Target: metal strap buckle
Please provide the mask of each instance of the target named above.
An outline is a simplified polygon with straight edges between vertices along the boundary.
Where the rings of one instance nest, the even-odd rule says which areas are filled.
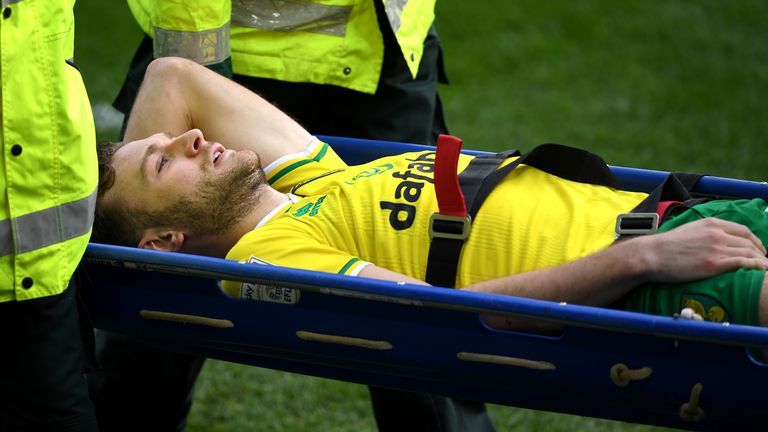
[[[618,215],[616,221],[615,231],[617,235],[630,235],[651,234],[657,231],[659,224],[659,217],[657,213],[652,213],[627,213]]]
[[[455,216],[445,215],[438,213],[433,213],[429,220],[428,231],[431,238],[442,238],[449,239],[466,240],[469,236],[471,225],[471,218],[469,215],[461,216]]]

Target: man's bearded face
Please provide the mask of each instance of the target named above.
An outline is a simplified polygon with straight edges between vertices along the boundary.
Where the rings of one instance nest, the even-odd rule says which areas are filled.
[[[265,184],[264,173],[257,154],[247,151],[242,151],[237,154],[236,163],[232,168],[221,174],[216,173],[206,164],[202,165],[202,175],[191,197],[182,197],[165,208],[150,215],[151,219],[165,226],[182,228],[194,235],[221,234],[233,226],[252,209],[258,200],[259,188]]]

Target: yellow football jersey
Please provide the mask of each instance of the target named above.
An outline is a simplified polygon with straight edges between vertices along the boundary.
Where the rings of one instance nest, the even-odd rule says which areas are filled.
[[[267,179],[277,190],[292,194],[292,199],[278,208],[236,244],[226,258],[243,262],[254,262],[356,276],[368,263],[424,280],[430,240],[427,230],[429,217],[438,210],[433,183],[435,151],[425,151],[382,158],[362,165],[346,166],[327,144],[315,141],[303,152],[285,157],[265,168]],[[462,251],[456,285],[460,287],[476,282],[522,272],[549,267],[579,258],[606,247],[613,242],[616,215],[631,211],[647,194],[616,190],[607,187],[568,181],[526,165],[521,165],[510,173],[487,198],[472,224],[472,231]],[[241,283],[224,283],[225,290],[235,296],[241,296]],[[463,154],[459,161],[459,172],[465,168],[472,157]]]

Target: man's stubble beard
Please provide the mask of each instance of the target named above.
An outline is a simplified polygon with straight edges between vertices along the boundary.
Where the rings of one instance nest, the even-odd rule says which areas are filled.
[[[189,235],[220,235],[232,228],[258,204],[260,195],[267,186],[265,176],[257,154],[250,152],[241,152],[233,167],[225,173],[216,176],[208,167],[203,171],[209,174],[199,182],[192,198],[183,197],[153,217],[153,219],[167,221],[169,226],[185,228]]]

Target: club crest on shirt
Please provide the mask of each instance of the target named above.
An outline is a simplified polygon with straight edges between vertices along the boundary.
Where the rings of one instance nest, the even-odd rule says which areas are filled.
[[[295,289],[278,286],[257,283],[243,282],[240,285],[240,298],[255,301],[262,301],[285,304],[297,304],[300,298],[300,291]],[[271,263],[254,256],[251,256],[246,263],[265,265],[275,265]]]
[[[730,314],[723,304],[713,298],[706,295],[685,293],[681,299],[681,307],[691,309],[705,320],[715,322],[730,322]]]
[[[308,215],[310,217],[317,215],[322,205],[326,198],[326,195],[323,195],[316,200],[308,203],[303,206],[295,211],[292,215],[295,217],[300,217]]]

